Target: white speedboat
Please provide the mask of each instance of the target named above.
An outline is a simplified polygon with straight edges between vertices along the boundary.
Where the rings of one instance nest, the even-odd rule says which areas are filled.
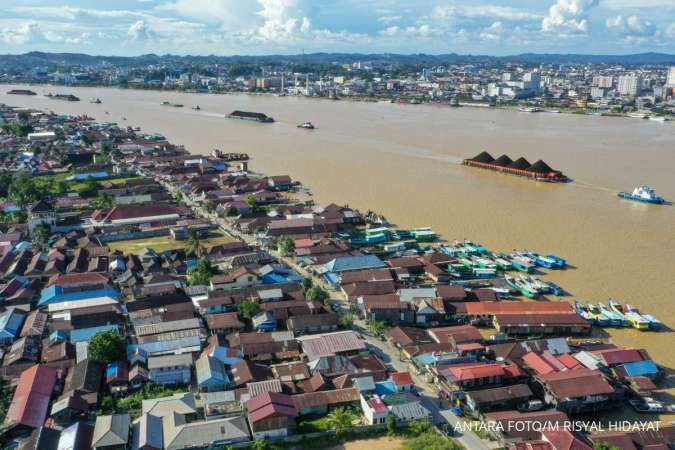
[[[307,121],[308,122],[304,122],[296,127],[299,127],[297,128],[310,129],[315,129],[315,127],[311,122]]]

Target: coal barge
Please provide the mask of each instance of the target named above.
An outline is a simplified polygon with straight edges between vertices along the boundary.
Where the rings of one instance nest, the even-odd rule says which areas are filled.
[[[491,170],[502,173],[524,177],[537,181],[554,182],[563,183],[571,180],[560,171],[553,169],[541,159],[532,164],[523,157],[513,160],[505,154],[495,160],[489,153],[484,151],[472,158],[464,159],[463,164],[468,166],[481,168]]]
[[[274,119],[262,113],[251,112],[236,110],[225,117],[233,119],[261,122],[262,123],[270,123],[274,122]]]

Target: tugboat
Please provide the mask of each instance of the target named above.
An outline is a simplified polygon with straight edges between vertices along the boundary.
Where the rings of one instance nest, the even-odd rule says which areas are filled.
[[[649,186],[643,185],[635,188],[632,193],[623,192],[619,192],[618,196],[625,199],[643,202],[655,204],[662,204],[666,201],[661,197],[656,195],[655,190]]]
[[[199,105],[197,105],[191,109],[198,111],[201,109]]]
[[[311,122],[307,121],[300,124],[296,126],[299,128],[308,129],[312,130],[316,128],[315,127]]]
[[[90,101],[90,103],[95,104],[100,104],[103,102],[99,99],[101,98],[92,98]]]

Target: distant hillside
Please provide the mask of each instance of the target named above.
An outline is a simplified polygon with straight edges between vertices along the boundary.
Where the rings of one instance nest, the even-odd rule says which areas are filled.
[[[532,53],[503,56],[445,54],[438,55],[416,54],[397,54],[317,53],[298,55],[271,55],[257,56],[243,55],[221,56],[196,56],[160,55],[150,54],[131,57],[90,55],[74,53],[58,53],[30,52],[22,55],[0,55],[0,69],[25,70],[35,67],[52,66],[96,66],[105,64],[120,67],[153,64],[225,64],[235,62],[245,62],[263,64],[296,64],[301,63],[328,64],[335,63],[342,64],[357,61],[366,61],[376,64],[400,64],[433,65],[467,63],[482,64],[492,64],[502,62],[517,62],[529,64],[622,64],[626,65],[659,64],[675,64],[675,55],[656,53],[646,53],[622,55],[545,54],[536,54]]]

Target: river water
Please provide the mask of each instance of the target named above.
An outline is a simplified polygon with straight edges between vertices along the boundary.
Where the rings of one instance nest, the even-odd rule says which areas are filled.
[[[94,88],[31,87],[39,96],[23,97],[4,93],[15,86],[3,86],[0,102],[74,114],[89,114],[99,121],[111,121],[141,127],[144,131],[162,133],[174,143],[184,144],[192,153],[207,154],[214,148],[250,154],[252,169],[269,174],[288,174],[310,187],[318,203],[345,203],[364,211],[371,208],[401,227],[430,226],[448,240],[468,238],[500,251],[524,248],[565,257],[574,268],[546,276],[583,301],[606,301],[610,297],[637,306],[675,328],[673,281],[675,277],[675,207],[649,205],[617,199],[616,191],[633,189],[637,184],[650,184],[664,197],[675,201],[675,122],[662,123],[635,119],[543,113],[532,114],[480,108],[452,108],[444,106],[334,101],[263,95],[218,95]],[[568,184],[546,184],[462,166],[459,162],[484,150],[496,157],[506,152],[513,160],[522,155],[531,162],[542,159],[574,180]],[[672,334],[610,330],[616,343],[647,348],[656,361],[675,368]],[[224,115],[236,109],[262,112],[277,119],[273,125],[224,119]],[[82,102],[53,101],[41,95],[50,92],[76,94]],[[313,132],[295,127],[308,119],[318,127]],[[160,106],[162,100],[184,104],[184,108]],[[89,104],[92,97],[100,98],[103,104]]]

